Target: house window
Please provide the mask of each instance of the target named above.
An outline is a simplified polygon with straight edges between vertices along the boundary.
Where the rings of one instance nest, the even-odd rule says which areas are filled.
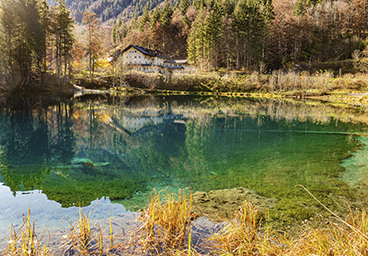
[[[137,58],[137,56],[134,56],[134,58]]]
[[[141,58],[141,56],[138,57]]]

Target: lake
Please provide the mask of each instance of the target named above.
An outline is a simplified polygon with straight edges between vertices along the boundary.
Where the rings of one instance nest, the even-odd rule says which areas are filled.
[[[111,216],[128,214],[145,206],[148,193],[154,188],[160,190],[169,187],[176,192],[179,188],[193,192],[242,187],[250,189],[264,197],[278,199],[277,203],[270,212],[270,218],[283,226],[315,217],[319,213],[326,214],[322,207],[296,184],[301,184],[332,210],[340,214],[348,213],[344,202],[357,207],[361,206],[367,194],[368,170],[366,166],[368,125],[365,108],[346,105],[336,106],[316,101],[301,101],[247,98],[230,98],[179,96],[139,96],[131,97],[104,95],[85,95],[70,99],[50,99],[42,96],[36,99],[3,100],[0,112],[0,233],[9,233],[10,223],[20,223],[22,214],[26,214],[29,207],[38,225],[49,226],[62,226],[62,220],[77,218],[79,206],[88,211],[93,209],[93,218],[102,219]]]

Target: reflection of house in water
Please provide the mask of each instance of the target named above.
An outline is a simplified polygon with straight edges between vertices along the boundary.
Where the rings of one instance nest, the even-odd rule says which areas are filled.
[[[116,127],[118,127],[131,135],[135,135],[141,132],[167,122],[186,124],[186,119],[181,115],[173,115],[170,111],[166,110],[158,111],[151,110],[135,111],[134,112],[126,110],[121,111],[119,116],[114,116],[113,121]]]

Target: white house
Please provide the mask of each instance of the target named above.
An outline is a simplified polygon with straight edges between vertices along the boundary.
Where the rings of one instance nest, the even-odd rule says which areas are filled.
[[[160,51],[142,47],[137,45],[130,45],[124,49],[116,51],[113,56],[108,59],[110,63],[118,61],[121,66],[126,70],[133,70],[145,72],[172,73],[183,73],[189,71],[190,67],[187,60],[173,60],[167,57]]]

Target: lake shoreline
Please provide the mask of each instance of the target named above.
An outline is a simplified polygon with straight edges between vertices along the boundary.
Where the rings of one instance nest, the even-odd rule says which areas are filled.
[[[85,94],[104,94],[108,93],[112,94],[133,95],[200,95],[198,96],[265,98],[291,98],[299,100],[307,99],[323,101],[340,104],[368,105],[368,84],[366,77],[362,75],[349,76],[334,78],[332,74],[327,72],[313,76],[308,74],[301,74],[293,72],[287,73],[276,72],[271,75],[244,75],[240,76],[232,75],[225,75],[221,76],[215,73],[193,74],[174,74],[168,75],[138,72],[132,71],[119,77],[115,76],[102,76],[90,79],[79,78],[75,79],[74,87],[77,92],[81,92]]]

